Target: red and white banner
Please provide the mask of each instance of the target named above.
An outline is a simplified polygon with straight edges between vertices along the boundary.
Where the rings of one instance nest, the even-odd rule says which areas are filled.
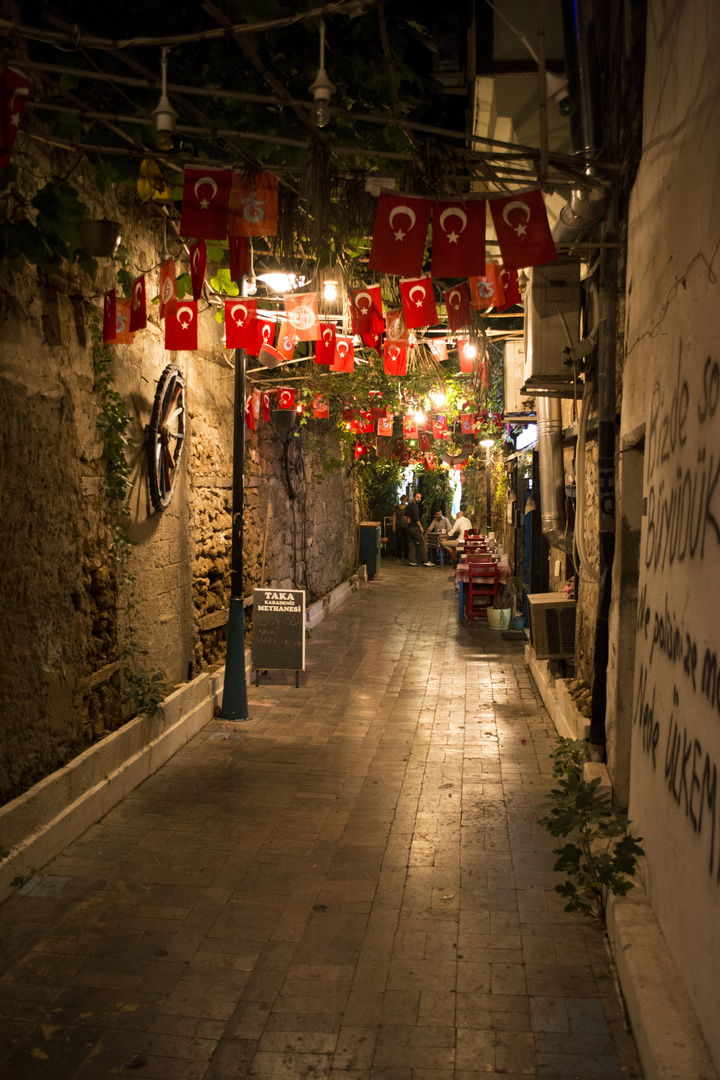
[[[175,314],[177,307],[177,297],[175,264],[173,259],[169,259],[160,267],[159,294],[159,319],[164,319]]]
[[[288,321],[283,321],[280,326],[277,344],[277,349],[283,356],[286,361],[291,360],[293,356],[297,339],[294,329]]]
[[[427,277],[417,278],[418,279],[401,280],[399,285],[405,318],[405,323],[408,329],[413,329],[437,324],[438,319],[431,278]]]
[[[277,391],[263,391],[261,397],[261,401],[263,421],[266,423],[270,423],[270,413],[272,405],[272,397]]]
[[[178,304],[176,314],[166,316],[165,325],[165,350],[196,350],[198,345],[197,301],[184,301]]]
[[[407,415],[403,417],[403,432],[404,438],[417,439],[419,434],[416,419],[414,415]]]
[[[257,353],[258,334],[257,327],[257,299],[243,297],[239,298],[226,299],[224,303],[225,319],[225,347],[229,349],[234,348],[245,349],[253,355]]]
[[[253,409],[252,395],[246,400],[245,417],[246,426],[253,432],[256,432],[256,418]]]
[[[385,374],[395,376],[403,376],[407,374],[407,346],[395,344],[387,339],[384,344],[384,370]]]
[[[362,340],[365,347],[379,351],[382,340],[382,334],[362,334]]]
[[[229,261],[230,275],[233,281],[238,282],[249,273],[251,266],[251,261],[249,241],[243,237],[228,236]]]
[[[228,232],[228,213],[231,179],[230,170],[185,168],[184,179],[180,231],[182,236],[219,240],[225,240]]]
[[[325,418],[329,418],[330,412],[329,403],[322,395],[317,394],[313,402],[313,416],[318,419]]]
[[[206,244],[204,239],[200,239],[189,248],[189,259],[193,298],[198,301],[202,296],[207,263],[207,259]]]
[[[419,433],[418,447],[419,451],[424,453],[432,450],[432,438],[429,432],[421,431]]]
[[[336,331],[334,323],[319,323],[320,336],[317,340],[315,351],[315,364],[322,365],[331,365],[335,359],[336,339]]]
[[[391,436],[393,429],[393,418],[389,417],[385,417],[383,418],[378,418],[377,423],[377,436]]]
[[[407,347],[409,344],[409,332],[405,322],[405,317],[403,309],[399,308],[387,312],[386,319],[386,345],[388,342],[393,345]]]
[[[274,321],[257,318],[256,323],[256,331],[254,347],[247,350],[252,355],[259,356],[260,350],[265,346],[271,346],[274,340],[276,325]]]
[[[146,289],[145,276],[140,276],[133,281],[131,296],[130,319],[129,329],[134,332],[145,329],[147,324]]]
[[[489,200],[491,213],[501,253],[503,266],[508,270],[544,264],[557,259],[557,253],[549,226],[543,196],[539,189],[521,194],[516,193],[504,198]]]
[[[413,277],[421,273],[432,204],[430,200],[402,194],[381,193],[379,197],[368,269],[377,272]]]
[[[485,263],[486,200],[479,199],[464,201],[444,201],[435,203],[433,210],[432,256],[432,276],[438,278],[460,278],[484,273]]]
[[[104,294],[103,309],[103,343],[110,343],[115,340],[116,332],[116,309],[117,303],[116,290],[112,289]]]
[[[454,332],[471,325],[472,315],[469,286],[467,282],[463,282],[444,292],[444,297],[448,318],[449,329]]]
[[[309,341],[318,340],[320,332],[319,326],[317,292],[300,294],[290,294],[283,296],[287,318],[295,332],[296,339],[302,341]]]
[[[446,415],[437,415],[433,418],[432,429],[432,434],[434,439],[438,439],[449,438]]]
[[[426,342],[434,359],[439,363],[445,362],[448,358],[447,342],[445,338],[435,338],[433,339],[426,339]]]
[[[277,235],[278,198],[278,178],[276,173],[244,173],[234,172],[232,176],[229,205],[229,232],[231,236],[251,237],[272,236]]]
[[[130,331],[131,300],[128,298],[116,298],[115,326],[115,331],[114,344],[133,344],[134,334]]]
[[[502,305],[504,298],[499,264],[495,262],[487,262],[485,275],[477,277],[470,277],[469,282],[471,303],[474,310],[483,310]]]
[[[336,344],[335,357],[333,362],[330,366],[330,371],[341,372],[352,372],[354,369],[354,345],[352,337],[336,335]]]
[[[6,67],[0,75],[0,167],[5,167],[9,165],[21,117],[29,95],[29,82],[21,72],[11,67]]]
[[[474,430],[475,419],[472,414],[461,414],[459,417],[461,428],[461,433],[464,435],[469,434],[473,434]]]
[[[278,390],[278,408],[281,410],[289,410],[294,408],[295,402],[295,391],[293,388],[281,387]]]
[[[384,331],[385,325],[382,310],[381,288],[378,284],[367,287],[363,287],[350,290],[353,332],[361,337],[379,335]]]
[[[252,410],[253,416],[256,422],[259,420],[261,409],[261,393],[259,389],[255,388],[252,392]]]
[[[500,314],[511,307],[522,303],[522,298],[519,290],[518,275],[517,270],[508,270],[504,267],[501,267],[501,275],[504,297],[503,303],[497,307]]]

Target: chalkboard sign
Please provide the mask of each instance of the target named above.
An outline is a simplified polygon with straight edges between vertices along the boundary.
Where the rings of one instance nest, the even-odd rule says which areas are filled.
[[[253,618],[252,665],[257,671],[269,669],[294,669],[298,672],[305,670],[305,590],[257,589],[253,590]]]

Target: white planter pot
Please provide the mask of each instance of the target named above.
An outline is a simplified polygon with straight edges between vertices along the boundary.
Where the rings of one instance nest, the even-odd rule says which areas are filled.
[[[497,609],[488,606],[487,613],[488,626],[492,629],[499,630],[508,629],[510,624],[511,612],[511,608]]]

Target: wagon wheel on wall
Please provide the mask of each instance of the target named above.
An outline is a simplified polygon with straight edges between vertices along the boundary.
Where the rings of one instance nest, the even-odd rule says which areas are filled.
[[[185,387],[183,375],[176,365],[168,365],[159,379],[155,395],[152,416],[148,430],[147,441],[149,484],[151,500],[155,509],[159,511],[166,509],[171,500],[178,473],[185,433]]]
[[[305,478],[304,461],[299,437],[292,437],[286,441],[284,451],[284,462],[287,486],[290,497],[294,499],[299,495],[305,485]]]

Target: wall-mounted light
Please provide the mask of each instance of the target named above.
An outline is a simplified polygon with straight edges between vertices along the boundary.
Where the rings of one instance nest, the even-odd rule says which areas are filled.
[[[288,292],[303,286],[306,282],[304,277],[278,271],[260,274],[258,280],[264,282],[270,291],[280,293]]]
[[[336,88],[329,79],[325,67],[325,23],[320,21],[320,54],[319,69],[315,80],[309,88],[314,98],[314,104],[311,110],[311,119],[317,127],[325,127],[330,119],[330,99]]]
[[[336,300],[338,292],[338,286],[336,281],[332,280],[325,280],[323,287],[323,296],[326,301],[331,302]]]
[[[152,114],[156,127],[156,145],[159,150],[167,152],[174,150],[175,142],[173,133],[177,113],[172,106],[167,94],[167,47],[163,47],[161,59],[161,95],[159,103]]]

